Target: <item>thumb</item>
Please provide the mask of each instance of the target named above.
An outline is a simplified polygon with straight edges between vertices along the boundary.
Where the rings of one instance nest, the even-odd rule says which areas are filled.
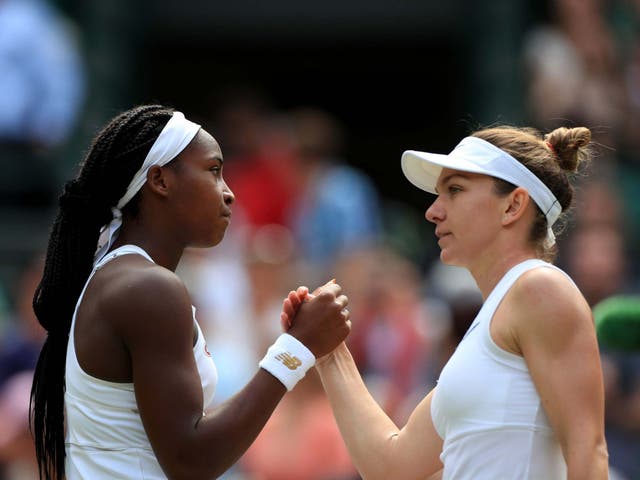
[[[318,287],[314,290],[313,294],[308,294],[309,297],[314,297],[322,288],[336,284],[336,280],[337,279],[333,278],[332,279],[325,283],[325,284]]]

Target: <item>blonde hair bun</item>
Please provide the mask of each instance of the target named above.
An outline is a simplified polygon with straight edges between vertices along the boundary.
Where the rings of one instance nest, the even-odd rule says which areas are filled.
[[[545,140],[553,151],[560,167],[562,170],[573,172],[577,171],[580,164],[588,159],[590,155],[589,148],[589,144],[591,140],[591,131],[585,127],[579,127],[571,128],[561,127],[554,130],[545,136]]]

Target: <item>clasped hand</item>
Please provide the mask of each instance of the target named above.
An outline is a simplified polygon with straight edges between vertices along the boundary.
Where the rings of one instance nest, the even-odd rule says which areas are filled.
[[[343,341],[351,330],[350,312],[347,308],[348,302],[348,297],[342,293],[342,288],[335,280],[331,280],[310,293],[308,288],[304,286],[298,287],[295,291],[291,291],[284,300],[281,316],[281,324],[284,331],[296,337],[310,349],[314,354],[318,358],[329,353]]]

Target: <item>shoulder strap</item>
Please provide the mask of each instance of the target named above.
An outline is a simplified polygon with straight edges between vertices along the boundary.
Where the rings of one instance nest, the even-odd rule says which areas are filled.
[[[105,255],[99,260],[94,264],[94,269],[100,268],[105,264],[117,257],[122,255],[131,254],[136,254],[140,255],[144,257],[149,261],[153,262],[153,260],[146,251],[136,245],[128,244],[120,247],[110,252]]]

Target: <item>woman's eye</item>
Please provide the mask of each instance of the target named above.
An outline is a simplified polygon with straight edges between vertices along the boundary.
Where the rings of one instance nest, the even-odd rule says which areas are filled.
[[[449,186],[448,190],[450,194],[454,194],[460,192],[462,189],[458,186],[454,185],[450,185],[452,186]]]

